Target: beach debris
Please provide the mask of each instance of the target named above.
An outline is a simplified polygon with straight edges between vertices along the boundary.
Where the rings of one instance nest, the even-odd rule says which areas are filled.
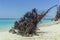
[[[35,8],[31,11],[33,12],[27,12],[20,20],[15,22],[14,25],[13,29],[15,29],[13,30],[11,28],[10,32],[12,30],[14,32],[14,30],[19,30],[18,31],[18,33],[23,36],[25,36],[23,35],[27,36],[31,35],[29,36],[38,35],[36,31],[37,29],[37,24],[43,19],[41,18],[45,18],[44,17],[50,10],[56,6],[55,4],[54,6],[50,7],[46,12],[44,11],[40,14],[39,15],[36,8]],[[17,33],[17,32],[16,31],[16,33]]]
[[[57,8],[57,13],[55,18],[55,22],[56,21],[60,20],[60,4]]]

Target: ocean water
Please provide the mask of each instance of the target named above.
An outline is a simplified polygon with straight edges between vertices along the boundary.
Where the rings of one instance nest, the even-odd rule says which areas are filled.
[[[8,30],[12,27],[14,26],[14,22],[18,20],[18,18],[0,18],[0,30]],[[49,19],[45,19],[43,20],[38,24],[41,26],[45,25],[43,24],[47,25],[49,23],[50,25],[52,21]]]
[[[18,20],[17,18],[0,18],[0,30],[10,30],[8,29],[14,26],[14,22]]]

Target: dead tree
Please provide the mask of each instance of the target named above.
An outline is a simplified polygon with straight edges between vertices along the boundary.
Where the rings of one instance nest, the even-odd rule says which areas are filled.
[[[56,6],[55,4],[54,6],[50,8],[45,12],[43,13],[45,14],[40,15],[39,16],[35,7],[32,11],[33,12],[27,12],[22,19],[16,22],[15,21],[14,28],[15,29],[19,30],[18,31],[18,33],[20,33],[22,35],[26,34],[24,35],[31,34],[36,34],[36,30],[38,22],[41,21],[41,20],[50,10]]]
[[[57,8],[57,13],[55,19],[55,21],[58,21],[60,18],[60,4]]]

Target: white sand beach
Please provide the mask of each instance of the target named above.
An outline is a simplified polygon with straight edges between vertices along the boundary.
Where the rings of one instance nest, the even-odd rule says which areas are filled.
[[[60,23],[56,22],[55,24],[44,27],[39,27],[40,30],[37,32],[41,32],[39,34],[39,36],[27,37],[23,37],[19,35],[10,33],[8,31],[0,32],[0,40],[60,40],[60,31],[59,33],[60,29]]]

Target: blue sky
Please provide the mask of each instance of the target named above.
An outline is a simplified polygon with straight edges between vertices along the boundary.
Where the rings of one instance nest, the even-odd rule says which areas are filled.
[[[39,12],[41,10],[46,10],[52,6],[56,4],[60,4],[59,2],[60,2],[59,0],[0,0],[0,18],[19,18],[23,16],[27,11],[31,11],[33,8],[37,8]],[[56,13],[56,8],[53,8],[46,16],[50,17],[54,17]]]

